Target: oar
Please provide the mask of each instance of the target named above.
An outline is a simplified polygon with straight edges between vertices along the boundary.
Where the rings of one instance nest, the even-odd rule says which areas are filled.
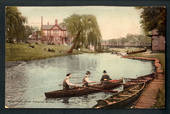
[[[100,84],[102,82],[97,82],[93,81],[95,82],[89,82],[92,83]],[[82,84],[84,83],[80,82],[79,83],[75,83],[75,85]],[[64,84],[59,84],[59,86],[62,86]]]
[[[117,93],[117,91],[109,90],[105,90],[94,87],[90,86],[88,88],[101,91],[106,92]],[[77,88],[82,87],[80,86],[76,87],[74,88]],[[94,83],[99,83],[97,82],[91,82]],[[82,83],[81,82],[81,84],[82,84]]]
[[[113,83],[118,81],[120,80],[108,80],[108,81]],[[102,82],[98,82],[94,81],[89,83],[93,83],[100,84]],[[81,82],[77,83],[75,84],[84,84]],[[59,86],[62,86],[62,84],[59,84]]]
[[[81,81],[80,83],[76,83],[75,85],[82,84]],[[59,86],[63,86],[63,84],[59,84]]]
[[[119,80],[107,80],[110,82],[117,82],[121,80]]]

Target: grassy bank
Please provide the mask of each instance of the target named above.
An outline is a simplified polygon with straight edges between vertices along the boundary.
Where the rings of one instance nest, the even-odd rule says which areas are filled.
[[[144,49],[146,48],[139,48],[131,47],[128,47],[124,48],[115,48],[109,49],[113,52],[128,52],[139,51]]]
[[[161,64],[164,71],[165,73],[165,53],[140,53],[136,54],[129,54],[129,56],[144,57],[154,57],[159,59]],[[156,102],[153,107],[154,108],[165,108],[165,87],[164,87],[158,91],[157,95]]]
[[[130,56],[143,57],[154,57],[159,59],[163,69],[165,72],[165,53],[145,53],[144,51],[144,53],[130,54],[128,55]]]
[[[154,104],[153,108],[165,108],[165,85],[162,89],[158,89],[160,90],[158,91],[156,99],[158,101]]]
[[[68,55],[67,51],[71,48],[69,46],[59,45],[54,45],[38,44],[33,44],[29,45],[31,44],[20,43],[16,44],[6,43],[6,61],[25,61],[38,59],[42,59],[51,57],[62,56]],[[81,49],[81,51],[74,50],[72,54],[78,54],[86,52],[91,52],[90,50],[86,49]]]

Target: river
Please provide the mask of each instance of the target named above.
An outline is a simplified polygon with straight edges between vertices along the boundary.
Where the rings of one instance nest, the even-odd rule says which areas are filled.
[[[5,105],[11,108],[90,108],[95,105],[97,100],[106,98],[112,95],[109,93],[103,93],[105,92],[91,94],[79,97],[66,98],[46,99],[43,92],[45,92],[62,89],[62,83],[67,73],[72,73],[72,77],[70,81],[73,83],[80,83],[85,74],[87,70],[91,71],[91,75],[90,80],[99,82],[102,75],[103,70],[106,70],[112,79],[119,79],[123,77],[128,78],[134,78],[154,72],[154,67],[151,61],[144,61],[128,59],[112,54],[108,53],[101,53],[99,54],[86,54],[72,55],[60,57],[51,58],[40,60],[35,60],[27,62],[22,62],[18,65],[9,67],[6,67],[5,90]]]

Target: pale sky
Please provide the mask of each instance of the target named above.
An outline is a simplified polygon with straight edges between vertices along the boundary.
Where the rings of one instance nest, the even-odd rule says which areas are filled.
[[[137,10],[133,7],[128,7],[108,6],[75,6],[61,7],[58,6],[54,7],[18,7],[19,11],[21,12],[23,16],[27,17],[28,23],[30,25],[34,27],[40,27],[41,23],[41,16],[43,16],[43,24],[47,24],[48,21],[50,25],[51,24],[54,24],[56,18],[58,20],[58,24],[59,23],[63,22],[63,19],[68,17],[73,14],[91,14],[95,16],[96,16],[97,20],[101,33],[102,37],[104,40],[116,38],[124,37],[128,34],[142,34],[142,30],[140,26],[140,10]]]

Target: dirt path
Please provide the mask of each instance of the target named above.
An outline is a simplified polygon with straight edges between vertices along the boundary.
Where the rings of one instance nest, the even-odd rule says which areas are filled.
[[[135,108],[151,108],[156,102],[157,93],[159,90],[160,88],[161,90],[164,85],[165,79],[164,74],[158,74],[157,78],[154,79],[148,86],[144,91],[137,102],[135,106]]]

